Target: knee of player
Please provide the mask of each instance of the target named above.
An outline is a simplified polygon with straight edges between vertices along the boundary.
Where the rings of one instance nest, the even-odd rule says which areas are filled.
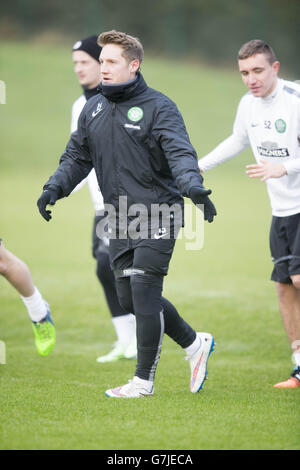
[[[136,274],[131,277],[131,287],[134,309],[136,314],[144,315],[148,316],[156,312],[158,307],[161,311],[161,302],[162,280],[162,276],[154,274],[146,273],[144,274]]]
[[[133,312],[133,306],[131,289],[130,284],[127,280],[123,278],[119,279],[117,279],[116,284],[116,288],[117,292],[118,300],[121,306],[125,311],[129,312]]]
[[[292,282],[294,286],[297,290],[300,290],[300,274],[296,274],[296,275],[291,276]]]
[[[118,299],[121,306],[125,311],[129,312],[133,312],[134,309],[132,299],[131,293],[125,293],[127,294],[122,293],[124,294],[118,294]]]
[[[276,282],[276,288],[279,302],[280,301],[285,301],[286,298],[289,298],[289,295],[291,290],[293,286],[292,283],[286,283]]]
[[[3,243],[0,243],[0,274],[4,276],[5,278],[11,272],[14,261],[17,259],[13,254],[4,247]]]
[[[4,259],[0,257],[0,274],[4,276],[5,278],[8,273],[8,262]]]

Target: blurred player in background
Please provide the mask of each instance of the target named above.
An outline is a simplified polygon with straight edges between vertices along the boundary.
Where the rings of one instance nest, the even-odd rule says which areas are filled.
[[[102,193],[101,195],[94,168],[85,180],[78,185],[73,191],[79,190],[87,181],[89,188],[91,197],[95,211],[95,214],[92,237],[92,253],[97,262],[97,276],[103,288],[111,315],[112,320],[117,336],[117,340],[113,349],[107,354],[97,358],[97,362],[112,362],[124,358],[129,359],[136,358],[136,344],[135,321],[134,315],[125,311],[121,306],[118,300],[115,284],[115,279],[110,264],[108,248],[109,241],[106,237],[99,238],[96,233],[97,224],[102,218],[99,214],[104,208]],[[101,48],[97,43],[97,36],[93,35],[85,38],[75,43],[72,52],[72,57],[74,65],[74,70],[83,89],[83,93],[74,103],[72,107],[71,132],[76,131],[79,116],[87,100],[99,93],[98,87],[100,83],[100,66],[99,59]]]
[[[56,341],[56,333],[50,313],[50,309],[48,303],[44,300],[36,286],[34,284],[29,269],[25,263],[5,248],[0,238],[0,272],[17,291],[25,305],[32,323],[35,339],[35,343],[38,353],[43,356],[47,356],[51,351]]]
[[[294,83],[278,78],[279,64],[271,47],[261,40],[252,40],[241,47],[238,56],[238,64],[243,81],[250,91],[241,99],[234,124],[232,135],[221,143],[211,152],[199,161],[199,169],[204,172],[232,158],[251,145],[257,164],[247,165],[246,173],[252,178],[258,178],[266,182],[272,209],[272,221],[270,233],[270,247],[274,265],[271,279],[276,282],[280,312],[291,345],[296,366],[289,379],[273,386],[280,388],[296,388],[300,386],[300,87]]]

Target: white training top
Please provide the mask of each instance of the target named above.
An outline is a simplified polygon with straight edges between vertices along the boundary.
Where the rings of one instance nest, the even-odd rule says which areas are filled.
[[[102,195],[100,191],[96,175],[94,168],[93,168],[87,177],[83,180],[74,188],[73,192],[75,192],[82,188],[87,182],[89,187],[89,188],[92,201],[96,212],[101,210],[104,208],[104,204]],[[78,119],[83,108],[86,102],[86,99],[84,95],[82,95],[74,102],[72,107],[71,124],[71,133],[77,130]]]
[[[294,82],[278,79],[277,85],[272,94],[265,98],[254,97],[250,91],[243,96],[239,104],[233,128],[233,134],[198,162],[199,168],[204,172],[227,160],[231,159],[242,151],[251,146],[255,158],[258,163],[262,160],[281,163],[286,168],[287,174],[279,178],[269,178],[266,182],[271,204],[272,214],[279,217],[292,215],[300,212],[300,86]]]

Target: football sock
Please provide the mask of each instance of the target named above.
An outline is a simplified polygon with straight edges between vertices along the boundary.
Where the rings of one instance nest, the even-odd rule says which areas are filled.
[[[293,355],[295,363],[297,367],[300,367],[300,350],[298,353],[298,351],[293,354]]]
[[[126,346],[130,343],[133,338],[135,334],[135,319],[134,315],[130,313],[131,314],[128,314],[117,316],[112,317],[112,321],[116,332],[118,342],[122,345]]]
[[[199,349],[201,345],[201,341],[198,335],[197,334],[196,338],[192,344],[186,348],[184,348],[186,352],[187,356],[191,356]]]
[[[47,305],[45,301],[36,287],[34,287],[34,292],[32,296],[26,297],[20,296],[26,307],[28,312],[29,316],[33,322],[38,322],[44,318],[47,314]]]

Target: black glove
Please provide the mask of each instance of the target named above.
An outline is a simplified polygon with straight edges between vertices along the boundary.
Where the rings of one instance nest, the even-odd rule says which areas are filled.
[[[211,190],[208,190],[203,187],[192,187],[190,190],[189,196],[192,201],[195,205],[200,204],[204,205],[204,220],[207,220],[209,223],[212,222],[217,213],[213,203],[212,203],[208,197],[209,194],[211,194]]]
[[[45,220],[48,221],[52,218],[51,215],[51,211],[46,209],[47,204],[54,205],[59,197],[59,196],[58,192],[52,189],[48,189],[50,190],[44,190],[37,202],[37,205],[40,213]]]

